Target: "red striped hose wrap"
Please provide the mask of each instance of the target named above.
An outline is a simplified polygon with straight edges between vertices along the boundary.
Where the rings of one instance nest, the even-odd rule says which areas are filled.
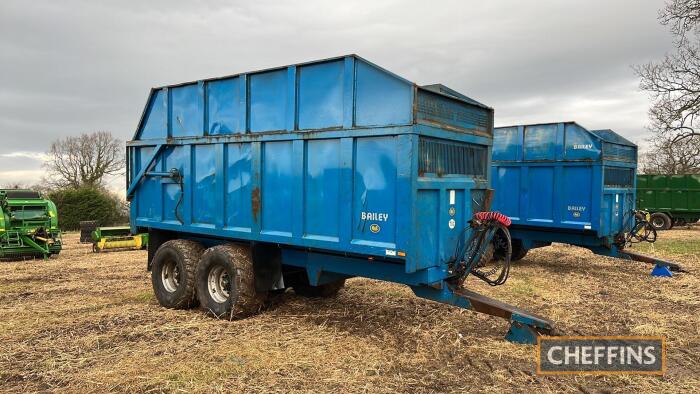
[[[499,222],[503,225],[507,227],[511,225],[511,219],[507,216],[496,211],[491,211],[487,212],[479,212],[474,214],[474,218],[482,222],[487,221],[494,220]]]

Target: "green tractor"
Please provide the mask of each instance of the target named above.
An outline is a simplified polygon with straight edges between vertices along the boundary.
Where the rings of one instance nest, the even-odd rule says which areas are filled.
[[[58,225],[57,209],[52,201],[42,198],[40,193],[31,190],[9,189],[0,189],[0,260],[10,260],[42,257],[47,258],[61,251],[61,235]]]

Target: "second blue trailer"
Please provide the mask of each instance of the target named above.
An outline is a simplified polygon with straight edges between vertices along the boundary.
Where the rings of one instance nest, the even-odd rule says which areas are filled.
[[[513,223],[511,227],[513,260],[522,259],[530,249],[550,245],[555,242],[585,247],[598,254],[678,267],[674,264],[638,254],[625,248],[636,221],[635,215],[637,146],[611,130],[589,130],[574,122],[558,122],[495,128],[492,156],[492,178],[495,191],[494,208],[510,217]]]

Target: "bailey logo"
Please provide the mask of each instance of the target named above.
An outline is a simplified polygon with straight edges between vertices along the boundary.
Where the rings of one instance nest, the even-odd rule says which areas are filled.
[[[374,223],[369,226],[371,233],[376,233],[380,232],[381,229],[379,225],[375,223]]]
[[[593,147],[593,145],[591,144],[573,144],[573,148],[574,150],[585,149],[592,149]]]
[[[384,222],[388,221],[389,215],[388,213],[370,212],[361,212],[361,220],[381,221]]]

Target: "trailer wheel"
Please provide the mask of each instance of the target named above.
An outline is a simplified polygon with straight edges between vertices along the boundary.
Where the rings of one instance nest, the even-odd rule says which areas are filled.
[[[214,246],[206,250],[202,256],[196,275],[197,292],[201,307],[211,314],[218,318],[225,316],[231,320],[248,316],[258,312],[262,308],[267,292],[262,293],[255,290],[255,278],[253,262],[249,248],[232,244]]]
[[[658,231],[659,230],[667,230],[671,228],[671,218],[664,213],[657,212],[650,215],[650,222],[654,228]]]
[[[345,279],[340,280],[324,284],[317,286],[313,286],[308,283],[308,278],[305,274],[303,279],[300,284],[299,282],[292,287],[295,293],[303,297],[318,298],[327,298],[336,296],[340,290],[345,286]]]
[[[188,240],[177,239],[163,243],[158,249],[153,259],[151,273],[152,284],[156,298],[163,307],[174,309],[186,309],[192,307],[196,303],[195,288],[195,274],[197,265],[204,249],[199,243]]]
[[[522,241],[517,239],[513,239],[515,240],[512,240],[512,250],[511,261],[515,261],[522,260],[527,254],[529,250],[523,246]]]

